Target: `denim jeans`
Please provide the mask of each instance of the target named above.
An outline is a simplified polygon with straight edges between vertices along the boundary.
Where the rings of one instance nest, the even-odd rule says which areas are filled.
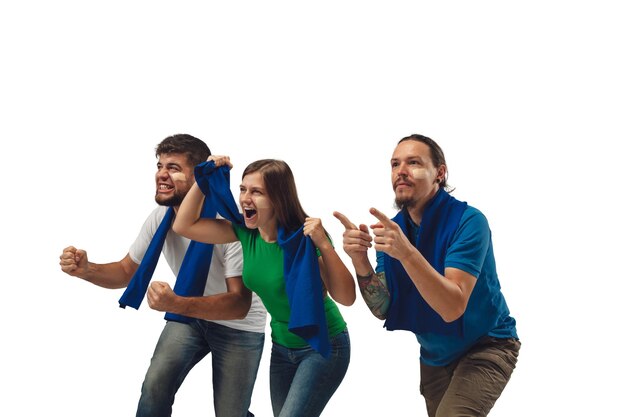
[[[148,370],[143,383],[136,417],[152,417],[171,416],[175,395],[190,370],[209,353],[212,353],[213,391],[214,407],[216,417],[242,417],[251,416],[248,411],[264,344],[264,334],[238,330],[203,320],[195,320],[188,324],[171,321],[167,322],[157,344]]]
[[[347,330],[330,339],[331,353],[328,360],[311,348],[292,349],[273,343],[270,364],[270,388],[272,408],[275,417],[314,417],[319,416],[345,376],[350,360],[350,342]]]
[[[521,343],[515,339],[499,339],[491,337],[483,337],[463,357],[446,366],[429,366],[421,363],[421,379],[420,390],[426,401],[428,417],[453,417],[462,416],[483,417],[487,415],[507,384],[516,365]]]

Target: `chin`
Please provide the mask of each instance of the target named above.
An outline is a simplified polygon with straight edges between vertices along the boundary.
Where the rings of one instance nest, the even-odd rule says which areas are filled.
[[[168,198],[159,198],[159,196],[155,196],[155,202],[159,205],[167,207],[171,207],[180,205],[182,203],[182,199],[177,196],[173,196]]]
[[[396,198],[394,204],[395,208],[399,210],[412,208],[416,205],[416,201],[414,199],[410,198]]]
[[[252,229],[256,227],[256,226],[255,222],[251,222],[244,214],[243,217],[244,224],[248,229]]]

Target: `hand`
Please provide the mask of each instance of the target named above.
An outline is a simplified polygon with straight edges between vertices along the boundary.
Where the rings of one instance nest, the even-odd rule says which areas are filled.
[[[370,213],[380,221],[378,223],[370,226],[374,234],[375,250],[383,252],[392,257],[401,261],[415,249],[400,228],[398,224],[391,220],[386,215],[374,208],[370,208]]]
[[[60,264],[62,271],[72,276],[82,277],[86,274],[88,267],[88,260],[86,251],[77,249],[72,246],[65,248],[60,256]]]
[[[303,234],[306,236],[310,236],[314,244],[319,248],[326,244],[330,244],[325,231],[322,225],[321,219],[315,218],[307,217],[303,226]]]
[[[173,312],[173,306],[176,301],[177,295],[173,291],[169,284],[165,282],[155,281],[150,284],[147,293],[147,300],[150,307],[155,310],[165,312]]]
[[[231,169],[234,167],[230,161],[230,157],[229,156],[219,155],[210,155],[207,159],[207,161],[214,161],[216,167],[223,166],[221,165],[226,165]]]
[[[346,253],[353,261],[353,263],[360,263],[369,262],[367,256],[367,250],[372,247],[372,238],[366,225],[362,224],[358,227],[349,220],[346,216],[339,212],[336,211],[332,214],[342,223],[345,228],[343,235],[343,248]]]

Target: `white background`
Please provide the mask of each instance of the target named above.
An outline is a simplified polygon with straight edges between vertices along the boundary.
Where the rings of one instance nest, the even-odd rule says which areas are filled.
[[[369,206],[394,214],[388,162],[397,139],[418,132],[438,140],[446,153],[454,195],[483,211],[490,221],[501,283],[523,344],[517,369],[491,416],[617,415],[623,394],[623,323],[624,181],[622,147],[625,136],[626,65],[624,61],[625,15],[614,1],[528,1],[515,4],[499,1],[315,1],[239,1],[223,2],[185,1],[24,1],[0,4],[0,128],[4,185],[1,204],[2,354],[2,415],[134,416],[141,383],[162,325],[162,313],[151,311],[145,303],[139,311],[118,309],[119,290],[105,290],[62,274],[57,262],[62,249],[70,244],[86,249],[94,263],[121,260],[153,205],[156,143],[173,133],[189,133],[206,140],[214,154],[230,154],[234,163],[233,190],[248,162],[266,157],[286,160],[294,171],[304,208],[323,222],[338,243],[342,230],[331,211],[340,210],[357,222],[372,223]],[[418,390],[418,345],[410,333],[385,331],[359,297],[353,307],[341,309],[350,327],[353,350],[349,373],[326,409],[324,416],[427,415]],[[209,360],[194,368],[176,397],[174,416],[213,416]],[[269,332],[251,407],[258,417],[271,416],[268,384]],[[173,280],[163,261],[157,278]]]

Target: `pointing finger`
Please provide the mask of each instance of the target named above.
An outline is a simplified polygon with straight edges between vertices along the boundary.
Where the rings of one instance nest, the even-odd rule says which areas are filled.
[[[357,229],[356,225],[351,222],[346,216],[339,212],[335,211],[333,214],[343,225],[346,229],[347,230],[353,229]]]
[[[386,227],[391,226],[393,222],[383,213],[378,210],[374,208],[370,208],[370,213],[379,220],[382,225]]]

